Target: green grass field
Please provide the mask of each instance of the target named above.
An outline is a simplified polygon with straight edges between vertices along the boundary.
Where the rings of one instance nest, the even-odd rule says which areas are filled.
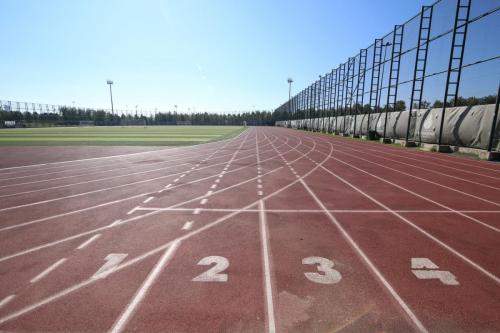
[[[140,126],[120,127],[60,127],[38,128],[6,129],[0,129],[0,145],[153,145],[166,146],[189,145],[204,143],[223,139],[235,136],[243,131],[245,127],[237,126],[152,126],[144,127]]]

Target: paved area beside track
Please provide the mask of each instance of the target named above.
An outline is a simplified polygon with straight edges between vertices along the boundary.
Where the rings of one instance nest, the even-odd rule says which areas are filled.
[[[287,129],[254,127],[231,139],[189,147],[148,148],[106,153],[104,148],[79,158],[68,146],[62,156],[44,156],[42,164],[35,153],[30,161],[25,155],[0,167],[0,331],[268,332],[500,332],[500,165],[448,156]]]

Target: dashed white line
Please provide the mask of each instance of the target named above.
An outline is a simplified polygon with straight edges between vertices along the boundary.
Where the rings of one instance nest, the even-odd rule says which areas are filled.
[[[218,184],[213,184],[213,186],[212,184],[210,188],[212,189],[216,189],[217,185]]]
[[[185,223],[182,228],[182,230],[189,230],[191,229],[194,222],[192,221],[189,221],[185,222]]]
[[[91,237],[76,248],[79,250],[80,250],[86,247],[91,243],[101,236],[101,234],[97,234]],[[117,220],[117,221],[121,221],[122,220]],[[117,222],[115,221],[115,222],[113,224]]]
[[[154,197],[149,197],[143,201],[143,203],[147,203],[154,199]]]
[[[200,214],[201,209],[199,208],[197,208],[193,211],[193,215],[197,215]]]
[[[173,255],[179,246],[180,242],[179,240],[172,242],[172,245],[167,248],[165,252],[161,258],[150,273],[142,285],[137,291],[132,300],[128,305],[124,312],[120,316],[113,326],[110,332],[115,333],[121,332],[125,327],[128,321],[133,314],[140,303],[146,296],[150,288],[153,284],[163,269],[169,262],[173,256]]]
[[[220,179],[217,179],[213,182],[218,183],[220,182]]]
[[[56,262],[43,271],[31,280],[30,279],[30,283],[35,283],[37,282],[47,275],[52,271],[62,264],[66,261],[66,258],[62,258],[64,259],[61,259]]]
[[[263,191],[258,191],[258,195],[261,196],[263,195]]]
[[[213,191],[211,190],[209,190],[206,194],[206,196],[208,196],[212,195]]]
[[[128,212],[127,211],[127,215],[130,215],[136,211],[134,210],[136,210],[141,206],[137,206],[135,207]]]
[[[9,302],[14,298],[15,298],[16,295],[10,295],[4,298],[4,299],[0,301],[0,308],[5,305]]]
[[[177,179],[174,179],[174,183],[179,181],[179,178],[175,178]]]
[[[262,184],[258,184],[257,187],[257,188],[262,189],[263,185]]]
[[[179,178],[182,178],[186,176],[186,174],[182,174],[182,176],[181,174]]]
[[[207,203],[208,199],[205,198],[201,200],[200,203],[201,205],[205,205]]]

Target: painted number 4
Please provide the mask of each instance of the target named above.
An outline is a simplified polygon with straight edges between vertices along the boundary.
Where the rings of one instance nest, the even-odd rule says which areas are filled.
[[[438,279],[442,284],[449,285],[460,285],[456,278],[452,273],[448,271],[438,270],[440,268],[428,258],[411,258],[411,263],[412,273],[419,279]]]
[[[313,282],[323,284],[334,284],[340,282],[342,276],[338,271],[334,269],[334,262],[328,259],[321,257],[315,257],[313,256],[302,259],[302,264],[307,265],[317,265],[317,271],[321,272],[322,274],[315,272],[308,272],[304,273],[307,279]]]

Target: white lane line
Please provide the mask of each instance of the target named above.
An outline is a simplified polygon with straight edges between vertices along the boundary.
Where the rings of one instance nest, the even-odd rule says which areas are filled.
[[[4,306],[8,303],[14,298],[17,296],[15,295],[10,295],[4,298],[4,299],[0,301],[0,308]]]
[[[179,246],[180,241],[174,241],[171,246],[167,248],[165,252],[143,283],[141,287],[139,288],[131,301],[125,310],[120,316],[115,323],[110,331],[112,333],[118,333],[122,331],[125,327],[128,321],[132,316],[139,305],[146,296],[150,288],[153,284],[165,266],[167,266],[172,257]]]
[[[172,147],[174,148],[169,148],[132,153],[106,156],[89,158],[73,160],[62,161],[56,162],[51,162],[36,164],[17,166],[10,167],[0,168],[0,171],[6,170],[44,166],[72,163],[86,161],[105,159],[109,159],[121,157],[130,157],[130,156],[146,154],[165,152],[180,150],[181,148],[177,147]],[[206,147],[202,147],[202,149],[196,149],[201,146],[219,145],[225,142],[224,147],[228,144],[242,136],[242,135],[248,131],[246,129],[236,136],[231,138],[225,139],[215,142],[201,143],[186,147],[181,147],[184,149],[192,150],[193,147],[195,152],[200,151],[206,150]],[[9,174],[7,173],[1,173],[0,175]]]
[[[260,232],[261,236],[262,251],[265,281],[266,302],[267,314],[267,324],[268,332],[273,333],[276,331],[274,312],[273,294],[271,280],[270,260],[269,249],[268,250],[269,244],[268,233],[264,202],[260,199],[259,204]]]
[[[99,231],[108,229],[110,226],[105,226],[90,230],[58,240],[34,247],[6,256],[0,258],[0,262],[7,260],[49,247],[53,246],[94,233]],[[247,183],[251,182],[257,178],[254,177],[238,183],[234,184],[222,189],[218,190],[217,193],[221,193],[240,186]],[[122,222],[124,223],[129,223],[155,214],[158,212],[152,212],[143,215],[134,217]],[[167,208],[174,208],[201,199],[201,197],[197,197],[177,204]],[[212,178],[214,176],[209,176],[204,178],[192,181],[186,184],[196,183],[203,180]],[[266,173],[268,175],[277,172],[282,169],[282,167],[278,167]],[[193,214],[200,214],[200,208],[196,208]],[[312,152],[314,150],[314,146],[313,146],[308,153]],[[65,216],[70,214],[60,214],[60,216]],[[277,157],[272,157],[265,160],[273,159]],[[140,197],[145,194],[141,194],[135,197]],[[300,157],[295,160],[299,160],[304,157]],[[242,167],[239,169],[243,169],[247,167]],[[306,173],[304,176],[308,175],[310,173]],[[331,157],[331,153],[327,155]],[[288,142],[288,137],[285,141]],[[101,204],[103,207],[105,204]],[[140,209],[138,205],[137,209]]]
[[[200,214],[201,209],[199,208],[197,208],[193,211],[193,215],[197,215]]]
[[[122,219],[118,219],[112,222],[112,223],[107,226],[109,227],[113,227],[121,223],[122,221]],[[140,206],[139,208],[136,210],[140,210]]]
[[[374,274],[381,282],[409,317],[420,332],[428,332],[427,330],[410,308],[399,295],[378,269],[371,261],[364,252],[345,230],[333,215],[328,210],[321,201],[304,181],[302,178],[299,181],[328,217],[341,233],[342,235]]]
[[[331,171],[322,165],[320,165],[321,168],[339,180],[367,198],[382,208],[390,212],[399,219],[399,220],[408,225],[447,250],[467,263],[497,283],[500,283],[500,277],[498,277],[481,266],[439,239],[398,213],[392,210],[387,206],[349,182]],[[360,171],[390,184],[391,182],[380,177],[374,175],[362,169],[355,167],[348,163],[332,157],[329,157],[338,161],[348,166],[350,166]],[[436,204],[453,212],[457,212],[441,204],[436,203]],[[392,184],[410,193],[411,191],[399,186],[400,185]],[[329,143],[332,150],[334,146],[330,143]],[[318,150],[319,153],[325,154]]]
[[[35,283],[37,282],[47,275],[52,271],[62,264],[66,261],[66,258],[62,258],[64,259],[61,259],[56,262],[43,271],[31,280],[30,279],[30,283]]]
[[[260,178],[258,179],[257,180],[258,183],[262,183],[262,181]]]
[[[437,186],[468,196],[500,207],[500,203],[492,201],[458,189],[444,185],[428,179],[417,176],[413,174],[409,173],[390,167],[386,165],[375,162],[371,160],[362,158],[352,154],[337,149],[335,150],[345,155],[351,156],[358,159],[365,161],[399,173]],[[480,184],[478,185],[486,186],[492,188],[496,190],[500,190],[499,188],[493,187],[488,185]],[[454,178],[454,176],[448,175],[447,176]],[[405,164],[407,163],[401,162],[397,162],[400,163]],[[358,151],[353,149],[351,150]],[[373,156],[380,157],[375,155]],[[409,164],[410,166],[414,165]]]
[[[263,195],[263,191],[258,191],[258,195],[261,196]]]
[[[172,245],[173,241],[180,241],[188,239],[226,221],[240,213],[241,212],[233,212],[222,217],[196,230],[192,231],[185,235],[164,244],[122,264],[115,269],[111,274],[121,271],[153,255],[154,255]],[[85,287],[95,282],[95,279],[88,279],[49,296],[39,301],[0,318],[0,325],[6,322],[23,315]],[[277,195],[296,184],[300,180],[295,180],[263,198],[265,200]],[[256,201],[242,208],[243,211],[259,203]],[[319,167],[315,167],[305,173],[303,177],[306,177],[317,169]],[[332,154],[333,150],[331,148],[330,152],[321,164],[325,163]],[[267,173],[269,174],[281,169],[281,166]],[[138,219],[136,217],[124,222],[128,222]],[[302,157],[297,158],[295,161],[299,160],[305,156],[302,152]],[[307,154],[308,154],[314,150],[315,144]],[[154,214],[147,214],[141,217],[151,216]],[[6,258],[0,258],[0,261],[6,260]],[[227,188],[231,188],[236,185],[232,185]],[[31,252],[24,251],[24,254]],[[76,238],[73,235],[71,239]],[[43,248],[39,246],[38,249]],[[13,257],[12,254],[9,259]],[[246,181],[241,183],[246,183]]]
[[[223,176],[221,173],[218,177],[218,178],[222,178]]]
[[[76,248],[79,250],[84,249],[86,247],[91,243],[101,236],[101,234],[97,234],[91,237]],[[117,220],[120,221],[122,220]]]
[[[262,184],[258,184],[257,187],[257,188],[262,189],[263,187],[263,185]]]
[[[212,184],[210,188],[212,189],[216,189],[217,185],[218,184],[213,184],[213,186]]]
[[[186,174],[182,174],[182,176],[181,174],[179,178],[181,178],[185,177]]]
[[[170,188],[172,185],[171,183],[170,183],[166,185],[165,188],[166,189]]]
[[[160,194],[163,193],[164,189],[160,190],[156,193]]]
[[[149,197],[143,201],[143,203],[147,203],[154,199],[154,197]]]
[[[206,196],[208,196],[212,195],[213,191],[211,190],[209,190],[206,194]]]
[[[340,162],[368,175],[402,190],[424,200],[451,211],[455,211],[454,209],[431,199],[423,195],[422,195],[395,183],[384,178],[376,175],[363,169],[357,167],[351,164],[341,160],[337,158],[332,157],[332,159]],[[500,232],[500,229],[483,222],[471,216],[461,213],[456,213],[461,216],[462,216],[471,221],[481,225],[492,230],[496,232]]]
[[[201,205],[205,205],[208,201],[209,200],[205,198],[201,200],[200,203]]]
[[[195,221],[189,221],[185,222],[185,223],[182,228],[182,230],[189,230],[191,229],[194,222]]]
[[[218,183],[220,182],[220,179],[217,179],[213,182]]]
[[[175,180],[174,178],[174,183],[179,181],[181,179],[177,178]]]
[[[135,207],[129,211],[128,210],[127,215],[130,215],[136,211],[134,210],[136,210],[141,206],[137,206]]]

